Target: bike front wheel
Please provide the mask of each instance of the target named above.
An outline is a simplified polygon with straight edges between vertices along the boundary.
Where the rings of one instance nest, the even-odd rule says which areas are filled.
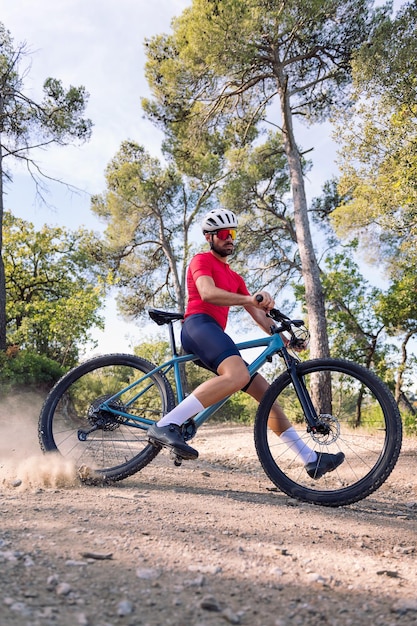
[[[265,472],[278,488],[291,497],[307,502],[325,506],[339,506],[351,504],[365,498],[381,486],[393,470],[400,452],[402,439],[402,424],[400,414],[394,398],[386,385],[371,371],[355,363],[338,359],[316,359],[297,364],[298,379],[303,382],[317,413],[319,421],[317,430],[308,427],[289,373],[284,371],[272,384],[259,405],[256,417],[254,431],[257,454]],[[344,452],[345,460],[337,469],[317,480],[310,478],[297,452],[286,445],[268,425],[269,415],[275,401],[279,404],[294,426],[303,442],[318,454]],[[325,410],[317,388],[325,392],[327,402]]]
[[[158,372],[151,375],[138,384],[133,384],[156,367],[146,360],[132,355],[112,354],[91,359],[72,369],[57,382],[44,402],[39,419],[38,429],[40,446],[44,452],[57,452],[74,464],[81,478],[87,482],[96,480],[115,481],[123,479],[144,468],[158,453],[161,449],[149,444],[146,435],[147,425],[158,420],[176,405],[171,385],[163,373]],[[112,411],[102,410],[102,403],[108,401]],[[114,400],[108,400],[120,392]]]

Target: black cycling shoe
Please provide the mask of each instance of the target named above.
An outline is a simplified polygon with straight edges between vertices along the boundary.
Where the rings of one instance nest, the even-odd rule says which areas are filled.
[[[316,461],[307,463],[305,466],[305,468],[309,476],[314,479],[319,479],[325,474],[334,470],[344,462],[345,456],[342,452],[336,454],[324,453],[318,453],[318,457]]]
[[[190,460],[197,459],[199,454],[197,450],[188,445],[184,440],[181,427],[175,424],[170,424],[163,427],[159,427],[155,424],[148,429],[147,434],[148,439],[151,444],[171,448],[176,455],[186,460]]]

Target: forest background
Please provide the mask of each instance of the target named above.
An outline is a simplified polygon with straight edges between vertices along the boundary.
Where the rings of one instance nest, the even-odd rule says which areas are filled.
[[[64,247],[57,254],[78,274],[77,291],[70,279],[66,292],[62,276],[71,274],[60,265],[60,309],[53,308],[54,323],[47,321],[48,336],[21,323],[17,329],[18,314],[9,315],[8,360],[26,348],[33,348],[58,365],[42,365],[47,386],[63,369],[92,352],[132,351],[145,340],[157,339],[158,345],[147,346],[155,362],[164,352],[164,346],[143,317],[135,321],[147,305],[184,306],[172,281],[172,267],[156,278],[156,269],[162,257],[155,255],[155,264],[145,268],[140,254],[129,266],[121,262],[133,240],[121,240],[118,233],[126,234],[130,222],[122,222],[110,206],[114,185],[131,184],[131,165],[136,166],[136,175],[163,187],[167,206],[176,192],[172,207],[178,207],[184,188],[178,178],[180,164],[188,182],[187,201],[193,208],[186,248],[189,253],[200,246],[198,217],[219,196],[234,209],[236,204],[253,218],[247,220],[241,259],[238,252],[235,262],[239,268],[250,252],[253,258],[248,280],[255,288],[266,282],[282,310],[306,312],[291,208],[289,179],[278,134],[262,136],[253,130],[253,142],[245,156],[247,167],[237,166],[234,171],[245,171],[246,177],[231,175],[229,186],[216,184],[224,177],[224,170],[205,196],[196,181],[207,183],[207,172],[214,172],[204,158],[208,153],[220,155],[226,140],[211,135],[199,152],[205,171],[191,171],[189,162],[178,157],[178,139],[152,108],[152,99],[160,106],[154,68],[158,35],[170,32],[171,17],[181,15],[190,2],[157,2],[150,7],[144,2],[62,2],[59,6],[45,1],[35,8],[28,0],[3,7],[1,20],[16,44],[29,43],[21,62],[26,92],[35,100],[40,97],[43,80],[52,75],[67,85],[83,85],[89,94],[85,115],[93,121],[91,140],[81,145],[50,147],[30,153],[36,166],[28,173],[26,166],[8,165],[4,196],[10,249],[16,252],[8,267],[14,267],[16,256],[23,255],[21,234],[41,247]],[[332,353],[371,365],[389,383],[404,411],[410,412],[409,427],[414,428],[415,360],[412,347],[416,331],[416,281],[407,252],[412,246],[415,228],[413,180],[416,100],[414,67],[397,55],[398,90],[405,96],[404,83],[411,82],[410,99],[401,100],[382,75],[379,83],[373,80],[377,74],[368,54],[354,68],[358,97],[346,118],[341,117],[345,107],[335,109],[331,122],[318,114],[313,125],[295,123],[295,134],[304,158],[303,167],[315,245],[325,293],[327,325]],[[269,206],[269,215],[286,223],[283,232],[276,231],[256,213],[271,195],[277,203]],[[72,313],[80,299],[95,305],[83,313],[84,325],[76,335]],[[392,159],[380,160],[380,152],[387,152],[387,132],[406,151],[389,155]],[[22,313],[29,319],[41,314],[45,302],[36,301]],[[265,138],[275,159],[268,168],[260,148]],[[395,11],[408,9],[415,20],[415,3],[395,3]],[[233,333],[249,332],[240,319],[232,322]],[[19,372],[19,382],[29,383],[27,360]],[[12,383],[17,381],[16,369],[3,368]],[[374,43],[374,61],[384,48],[382,41]],[[372,219],[356,223],[354,217],[365,213]],[[116,298],[127,320],[122,322],[115,305]],[[254,234],[269,232],[270,245]],[[148,288],[134,277],[148,274]],[[341,169],[343,176],[339,188],[333,178]],[[346,217],[334,210],[345,201]],[[31,365],[32,378],[38,377],[40,367]],[[176,170],[169,169],[176,149]],[[115,179],[124,167],[126,180]],[[398,188],[407,190],[407,197],[396,194]],[[65,338],[55,339],[66,325]],[[406,29],[403,33],[404,46],[409,45]],[[395,102],[386,99],[386,93],[395,95]],[[406,59],[417,59],[410,49]],[[393,219],[404,230],[393,229]],[[100,265],[94,272],[89,261]],[[40,177],[38,167],[50,178]],[[404,218],[403,206],[411,207]],[[371,136],[369,143],[357,139]],[[393,32],[385,31],[387,41]],[[405,314],[398,320],[398,309]],[[256,246],[263,252],[256,256]]]

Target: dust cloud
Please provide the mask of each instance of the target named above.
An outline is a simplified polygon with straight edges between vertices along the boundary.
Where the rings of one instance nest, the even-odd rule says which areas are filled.
[[[64,459],[58,454],[42,454],[38,440],[37,423],[43,399],[35,394],[30,393],[0,399],[0,490],[9,489],[22,490],[38,488],[67,488],[80,484],[75,466]]]

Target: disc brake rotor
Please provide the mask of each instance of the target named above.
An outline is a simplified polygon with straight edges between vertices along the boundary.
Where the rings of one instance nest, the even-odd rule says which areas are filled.
[[[333,415],[327,414],[322,414],[318,416],[318,420],[315,432],[311,431],[310,434],[314,441],[319,444],[328,446],[335,442],[340,437],[340,425],[338,420]]]

